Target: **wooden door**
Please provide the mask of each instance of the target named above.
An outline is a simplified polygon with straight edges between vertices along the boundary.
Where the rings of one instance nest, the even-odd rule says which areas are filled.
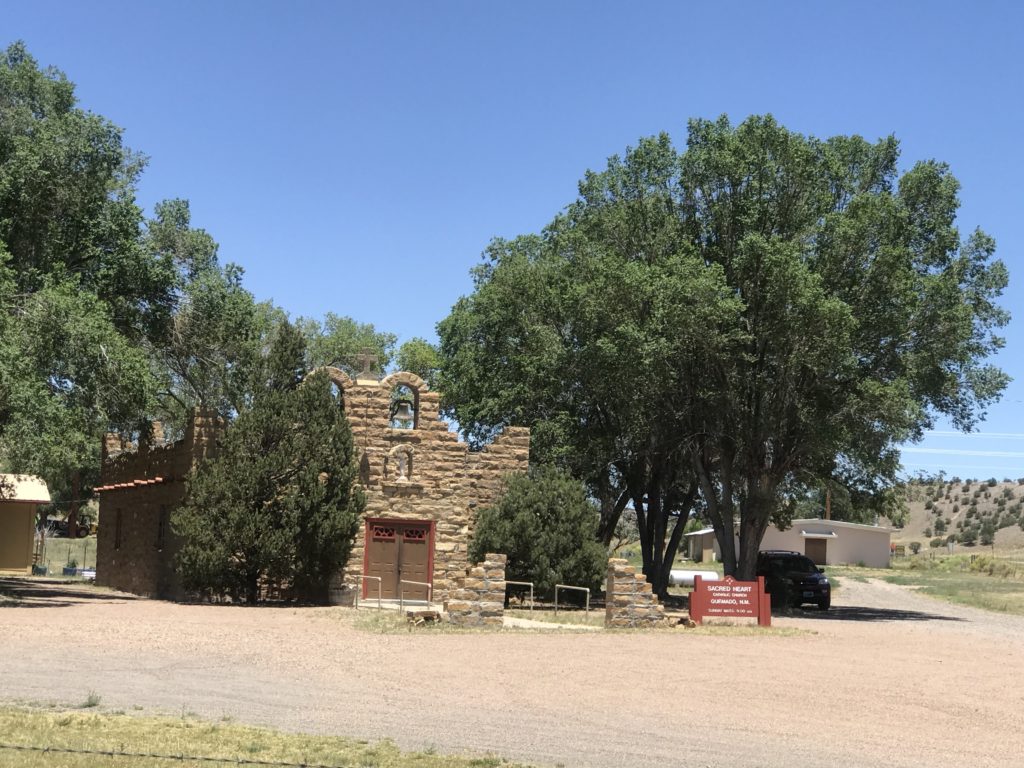
[[[430,568],[430,546],[429,525],[404,525],[401,530],[399,569],[401,579],[421,583],[421,584],[401,584],[405,599],[428,600],[428,588],[423,584],[432,583]]]
[[[399,532],[395,525],[385,522],[374,522],[367,525],[366,561],[363,574],[376,578],[364,579],[363,597],[376,598],[379,584],[380,597],[387,599],[398,598]]]
[[[376,578],[365,579],[362,594],[364,598],[372,599],[376,597],[379,579],[381,597],[385,599],[398,599],[401,593],[405,599],[424,600],[428,599],[428,589],[424,584],[432,584],[433,541],[431,523],[424,521],[375,520],[367,522],[364,574]],[[418,582],[422,584],[399,584],[403,580]]]
[[[825,565],[827,561],[827,539],[813,539],[809,538],[805,540],[805,555],[817,565]]]

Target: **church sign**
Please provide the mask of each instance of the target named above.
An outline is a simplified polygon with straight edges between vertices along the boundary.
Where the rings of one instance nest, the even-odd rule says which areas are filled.
[[[765,592],[764,577],[759,575],[756,582],[741,582],[728,575],[722,581],[706,581],[697,575],[694,580],[694,587],[690,597],[690,619],[699,625],[706,618],[756,618],[759,626],[771,626],[770,596]]]

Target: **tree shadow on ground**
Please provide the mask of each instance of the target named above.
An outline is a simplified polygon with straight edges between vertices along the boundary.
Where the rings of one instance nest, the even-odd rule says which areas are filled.
[[[43,608],[64,607],[102,602],[126,602],[139,599],[131,595],[101,591],[88,584],[46,579],[35,579],[11,577],[0,578],[0,599],[0,608]]]
[[[958,617],[912,610],[879,608],[859,606],[833,606],[829,611],[821,611],[817,609],[798,609],[779,611],[773,608],[773,615],[783,617],[803,618],[834,621],[884,622],[889,621],[930,621],[961,622],[966,620]]]

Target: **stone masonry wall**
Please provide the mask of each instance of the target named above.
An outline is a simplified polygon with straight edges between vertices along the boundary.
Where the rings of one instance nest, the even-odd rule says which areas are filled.
[[[196,411],[183,439],[176,442],[159,445],[154,441],[142,442],[138,447],[126,445],[117,435],[108,435],[104,441],[100,486],[100,524],[97,537],[97,584],[147,596],[179,598],[184,596],[173,568],[173,556],[180,545],[170,528],[170,515],[181,502],[185,493],[185,479],[197,462],[213,451],[220,426],[215,414]]]
[[[352,379],[338,369],[326,369],[341,391],[360,465],[359,481],[367,496],[364,518],[431,521],[434,529],[433,600],[440,603],[449,597],[453,580],[464,575],[469,566],[467,549],[477,510],[494,502],[500,493],[505,475],[527,471],[530,440],[528,428],[509,427],[482,451],[471,451],[439,416],[440,398],[416,375],[400,371],[382,379]],[[335,579],[331,589],[331,603],[350,604],[359,580],[355,577],[363,572],[366,524],[357,533],[346,569]],[[414,393],[417,418],[413,429],[395,429],[390,426],[391,391],[404,384]]]
[[[624,559],[611,558],[608,562],[606,590],[606,607],[605,626],[610,628],[623,627],[651,627],[664,623],[664,608],[659,602],[644,574],[639,572]]]
[[[508,555],[487,553],[484,562],[470,568],[464,577],[454,579],[446,609],[450,623],[462,626],[499,626],[503,624],[505,594],[506,587],[505,574]]]

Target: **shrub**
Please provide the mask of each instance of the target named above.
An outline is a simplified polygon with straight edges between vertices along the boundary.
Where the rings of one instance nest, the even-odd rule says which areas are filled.
[[[932,535],[932,528],[930,527],[926,527],[923,532],[923,535],[927,537],[931,537]]]
[[[924,503],[926,504],[924,505],[925,509],[930,510],[932,509],[934,505],[933,501],[930,499]]]
[[[994,477],[987,480],[987,486],[992,487],[997,486],[998,482]]]
[[[496,505],[480,511],[469,551],[470,561],[479,562],[487,552],[508,554],[507,576],[510,580],[533,581],[537,595],[552,597],[556,583],[599,589],[607,566],[607,550],[595,539],[599,518],[598,510],[588,501],[584,486],[562,470],[549,466],[532,468],[528,475],[511,476],[507,481],[505,493]]]
[[[937,548],[942,547],[945,543],[945,539],[942,537],[937,537],[930,540],[929,544],[930,548]]]
[[[952,508],[952,514],[956,514],[959,512],[960,508],[958,504],[954,504]]]
[[[983,546],[989,546],[993,544],[996,531],[996,526],[991,520],[987,520],[981,525],[980,542]]]
[[[944,533],[946,529],[946,523],[941,517],[935,521],[934,527],[934,531],[936,535],[940,535]]]
[[[920,552],[921,548],[921,543],[916,541],[912,541],[909,545],[911,552],[916,555]]]
[[[1016,567],[1011,563],[986,555],[981,555],[972,561],[969,567],[971,571],[985,573],[991,576],[996,576],[1007,578],[1016,574]]]

